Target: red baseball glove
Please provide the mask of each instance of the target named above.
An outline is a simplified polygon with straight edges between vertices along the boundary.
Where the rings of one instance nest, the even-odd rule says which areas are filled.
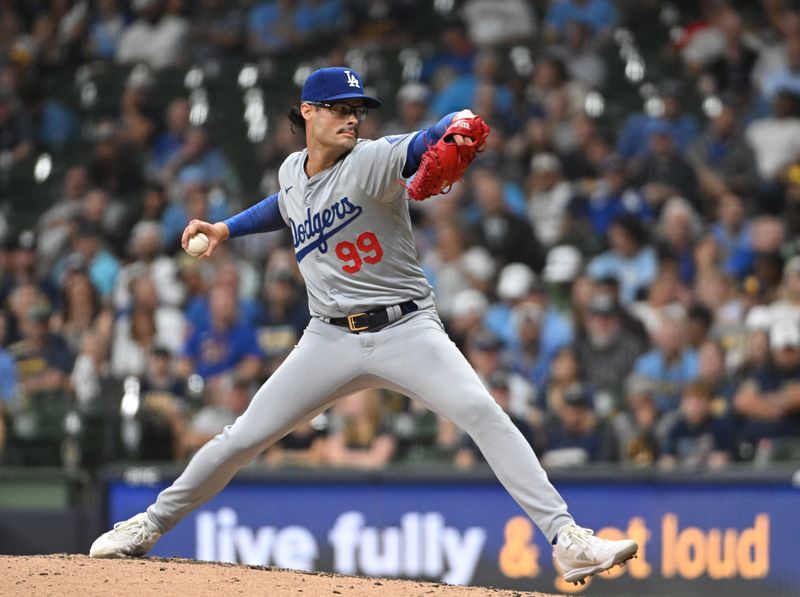
[[[410,184],[406,185],[408,196],[414,200],[423,200],[431,196],[448,192],[453,184],[462,178],[467,168],[479,152],[483,151],[490,128],[479,115],[456,117],[450,124],[441,138],[424,152],[417,172]]]

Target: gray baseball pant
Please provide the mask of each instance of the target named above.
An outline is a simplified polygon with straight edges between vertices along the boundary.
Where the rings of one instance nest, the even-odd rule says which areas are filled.
[[[353,334],[339,327],[313,318],[295,349],[257,392],[245,413],[197,452],[178,479],[159,494],[155,503],[147,509],[151,519],[166,533],[186,515],[221,491],[237,471],[304,420],[325,409],[338,398],[367,387],[379,387],[397,390],[452,421],[470,435],[505,488],[548,538],[552,541],[561,526],[573,521],[562,498],[551,483],[530,446],[502,409],[498,406],[468,362],[447,335],[434,311],[422,309],[375,333]]]

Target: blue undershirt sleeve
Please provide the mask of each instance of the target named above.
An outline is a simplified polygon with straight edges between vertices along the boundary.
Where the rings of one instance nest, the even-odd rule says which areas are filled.
[[[401,174],[406,178],[410,176],[416,172],[418,168],[423,154],[429,146],[435,144],[443,135],[456,113],[457,112],[453,112],[446,115],[435,125],[423,131],[418,132],[408,147],[406,163]]]
[[[278,201],[279,194],[275,193],[247,209],[229,218],[224,221],[229,230],[231,238],[262,232],[276,231],[284,228],[286,224],[280,213]]]

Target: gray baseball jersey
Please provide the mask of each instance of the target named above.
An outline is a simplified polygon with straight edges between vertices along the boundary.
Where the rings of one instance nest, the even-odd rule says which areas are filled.
[[[417,261],[408,208],[399,180],[412,134],[373,141],[361,140],[332,167],[308,179],[304,170],[306,150],[290,155],[280,169],[279,208],[293,236],[297,260],[307,285],[313,317],[297,346],[254,396],[246,412],[197,453],[173,485],[161,492],[147,514],[164,532],[175,526],[185,515],[220,491],[239,469],[298,424],[324,410],[338,398],[367,387],[389,388],[403,393],[454,422],[471,436],[504,486],[548,538],[555,537],[560,527],[573,521],[563,500],[549,481],[529,444],[483,385],[477,374],[446,334],[433,305],[433,294]],[[392,324],[372,332],[354,333],[327,320],[383,306],[396,307],[412,299],[419,308],[403,316],[393,310]]]
[[[431,295],[431,288],[418,262],[412,232],[408,204],[404,197],[404,187],[399,183],[409,143],[414,137],[410,135],[383,138],[376,141],[360,139],[352,151],[332,167],[310,178],[304,172],[307,150],[291,154],[279,170],[279,208],[291,231],[297,260],[308,290],[310,313],[316,316],[339,317],[381,306],[393,305],[410,300],[422,301]]]

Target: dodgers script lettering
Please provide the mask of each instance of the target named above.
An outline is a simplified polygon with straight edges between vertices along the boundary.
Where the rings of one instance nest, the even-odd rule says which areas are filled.
[[[311,209],[307,209],[305,219],[297,224],[291,217],[289,219],[297,261],[299,262],[309,253],[318,247],[321,253],[328,253],[328,239],[356,219],[364,211],[361,206],[352,204],[346,196],[339,201],[317,213],[312,214]],[[307,245],[302,246],[306,241],[310,241]]]

